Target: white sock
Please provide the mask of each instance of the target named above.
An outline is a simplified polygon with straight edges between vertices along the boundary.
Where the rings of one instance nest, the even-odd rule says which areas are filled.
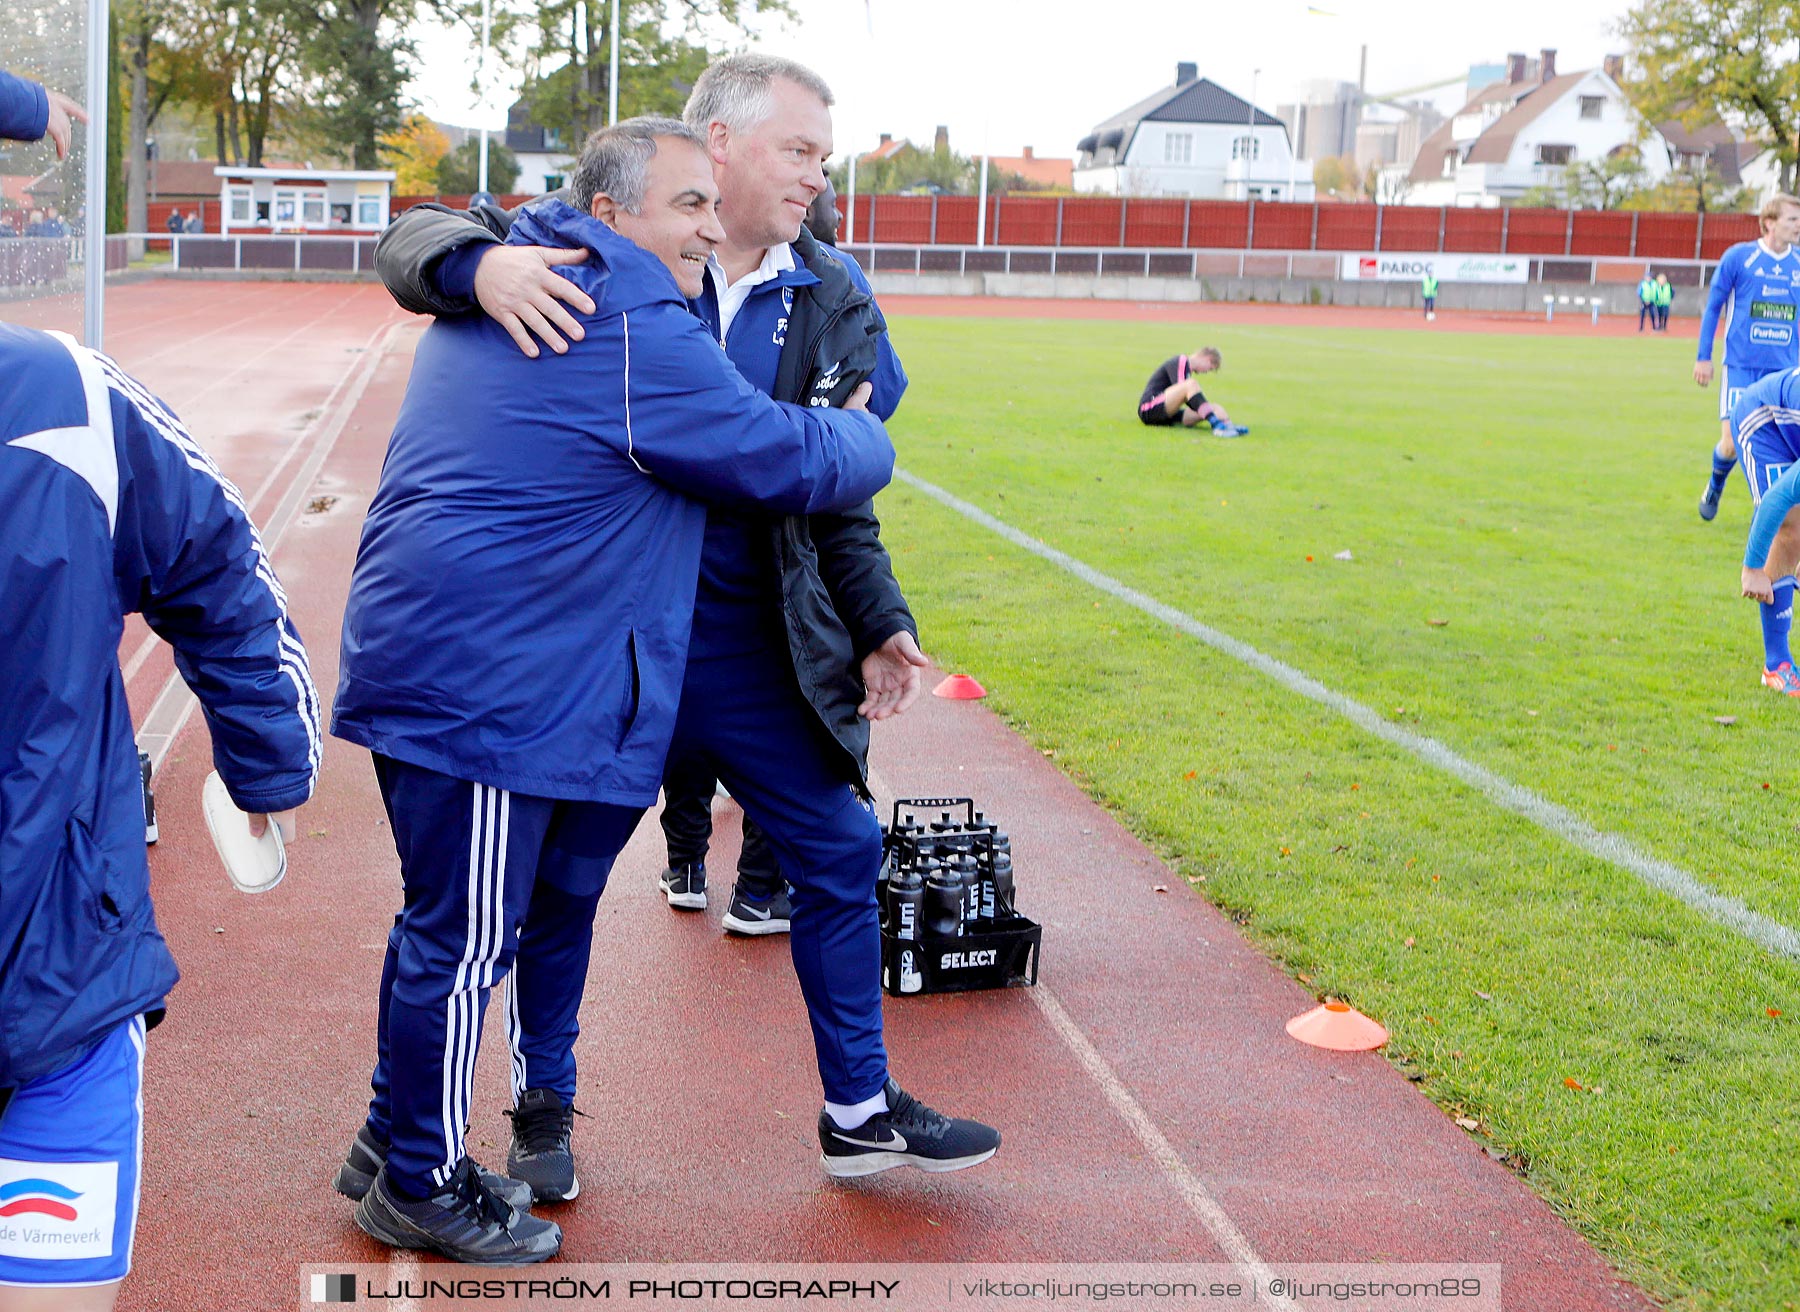
[[[853,1105],[825,1102],[825,1110],[839,1129],[848,1130],[864,1125],[873,1115],[889,1110],[885,1089],[868,1099]]]

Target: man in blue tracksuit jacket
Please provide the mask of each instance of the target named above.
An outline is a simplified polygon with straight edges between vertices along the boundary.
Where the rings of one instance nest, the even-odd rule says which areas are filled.
[[[865,800],[869,722],[902,712],[916,695],[922,656],[870,504],[839,515],[772,517],[717,507],[708,516],[693,631],[664,792],[691,774],[721,779],[765,834],[793,888],[791,952],[812,1025],[825,1103],[818,1125],[825,1170],[846,1177],[908,1165],[936,1173],[990,1159],[1001,1137],[988,1126],[942,1115],[914,1099],[891,1080],[883,1035],[875,884],[881,856],[880,828]],[[825,184],[822,163],[831,150],[830,90],[810,69],[771,55],[735,55],[714,63],[700,78],[684,112],[690,127],[706,133],[726,233],[692,305],[747,380],[776,399],[815,406],[835,404],[862,378],[872,384],[871,410],[886,415],[907,384],[862,273],[845,253],[824,250],[800,224]],[[404,307],[441,314],[488,308],[528,353],[536,354],[522,321],[555,349],[578,335],[561,301],[580,309],[579,288],[544,271],[564,261],[560,251],[494,245],[510,217],[488,209],[469,219],[423,206],[396,220],[377,247],[377,267]],[[531,1174],[538,1199],[570,1196],[542,1183],[575,1180],[567,1102],[574,1085],[541,1089],[533,1070],[566,1071],[568,1037],[541,1034],[529,1007],[509,1023],[518,1109],[508,1173]],[[740,881],[731,914],[756,914]],[[525,289],[512,309],[494,287]]]
[[[0,323],[0,669],[0,1030],[0,1201],[11,1220],[0,1232],[0,1285],[62,1286],[85,1307],[107,1306],[128,1269],[138,1192],[144,1030],[159,1021],[178,970],[155,921],[150,895],[139,762],[117,653],[125,615],[138,611],[175,650],[176,664],[206,711],[216,767],[240,808],[279,823],[311,795],[320,755],[319,709],[302,645],[287,615],[285,597],[237,491],[168,410],[110,360],[59,336]]]
[[[357,1224],[382,1241],[486,1264],[542,1261],[560,1248],[560,1229],[506,1204],[462,1151],[481,1017],[490,988],[519,960],[511,1001],[532,1019],[545,1086],[574,1090],[572,1045],[596,906],[614,857],[657,792],[680,698],[708,502],[804,513],[861,505],[890,479],[894,452],[879,421],[865,412],[777,405],[745,382],[686,303],[722,233],[713,214],[717,196],[699,138],[676,120],[631,120],[591,138],[577,165],[571,205],[554,201],[520,220],[511,241],[587,251],[586,262],[565,270],[597,307],[569,354],[538,364],[520,355],[497,323],[478,313],[439,321],[425,333],[363,534],[346,613],[334,732],[371,749],[398,846],[407,899],[389,938],[374,1096],[360,1145],[382,1162],[359,1201]]]

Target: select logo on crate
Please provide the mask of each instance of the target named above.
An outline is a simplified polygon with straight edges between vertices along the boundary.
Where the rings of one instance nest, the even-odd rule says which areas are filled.
[[[0,1158],[0,1255],[40,1260],[106,1257],[113,1254],[116,1213],[118,1164],[114,1162],[39,1162]]]
[[[943,953],[938,966],[943,970],[952,970],[995,965],[998,960],[998,949],[989,948],[981,950]]]

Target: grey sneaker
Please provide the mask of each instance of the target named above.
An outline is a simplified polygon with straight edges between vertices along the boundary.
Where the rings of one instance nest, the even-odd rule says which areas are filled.
[[[575,1199],[580,1191],[571,1146],[572,1127],[575,1110],[550,1089],[531,1089],[521,1095],[517,1108],[504,1113],[513,1121],[512,1141],[507,1158],[507,1174],[529,1183],[535,1202],[557,1202]]]
[[[665,894],[670,908],[688,910],[704,910],[707,906],[705,862],[695,862],[666,868],[659,880],[659,887]]]
[[[466,1156],[447,1186],[429,1198],[418,1201],[405,1200],[393,1193],[383,1165],[355,1211],[355,1224],[375,1239],[396,1248],[433,1251],[457,1261],[480,1265],[521,1265],[545,1261],[559,1253],[563,1236],[558,1225],[511,1206],[483,1187],[473,1162]]]
[[[365,1122],[359,1129],[347,1154],[333,1179],[333,1189],[348,1198],[358,1202],[366,1195],[386,1161],[390,1145],[378,1140]],[[532,1192],[529,1184],[499,1174],[475,1164],[481,1184],[507,1204],[520,1210],[528,1210],[532,1202]]]
[[[751,897],[740,880],[734,888],[732,899],[722,922],[724,929],[729,933],[746,936],[759,936],[789,933],[791,926],[791,905],[787,886],[784,880],[774,895],[766,900],[758,900]]]

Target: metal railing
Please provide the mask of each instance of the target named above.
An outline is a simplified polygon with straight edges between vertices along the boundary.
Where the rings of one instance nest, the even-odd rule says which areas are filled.
[[[869,272],[967,276],[973,274],[1203,278],[1207,277],[1331,281],[1344,280],[1341,252],[1310,250],[1237,249],[1160,249],[1122,250],[1115,247],[1015,247],[845,243],[844,247]],[[1528,263],[1530,282],[1591,283],[1624,281],[1599,277],[1601,263],[1615,263],[1606,256],[1519,256]],[[1664,272],[1677,286],[1705,286],[1717,260],[1659,259],[1643,261],[1653,273]]]
[[[124,268],[137,252],[169,252],[171,271],[216,270],[220,271],[331,272],[359,275],[373,270],[374,235],[306,235],[125,233],[108,236],[108,270]]]

